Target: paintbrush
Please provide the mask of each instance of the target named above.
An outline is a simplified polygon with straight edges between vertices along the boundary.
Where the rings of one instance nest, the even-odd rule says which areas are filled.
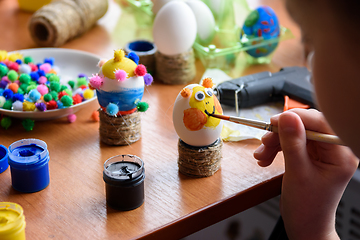
[[[226,120],[240,124],[241,124],[256,128],[269,131],[271,132],[278,133],[278,129],[277,126],[273,126],[272,124],[257,120],[247,119],[245,118],[228,116],[215,114],[207,114],[210,116],[221,119]],[[334,135],[321,133],[308,130],[306,130],[306,137],[307,139],[321,142],[335,144],[340,145],[344,145],[344,144],[340,139],[340,138]]]

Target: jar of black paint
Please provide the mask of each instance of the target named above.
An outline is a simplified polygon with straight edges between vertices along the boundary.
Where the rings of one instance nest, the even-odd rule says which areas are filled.
[[[144,201],[144,185],[145,173],[144,164],[142,160],[138,157],[133,155],[119,155],[113,157],[109,159],[104,163],[103,180],[105,181],[106,193],[106,200],[108,205],[113,208],[119,210],[132,210],[141,206]]]

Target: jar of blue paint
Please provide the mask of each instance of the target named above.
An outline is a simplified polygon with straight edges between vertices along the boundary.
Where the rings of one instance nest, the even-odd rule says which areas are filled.
[[[0,145],[0,173],[4,172],[8,167],[8,152],[6,147],[2,145]]]
[[[9,162],[11,174],[12,184],[13,188],[18,191],[23,192],[30,193],[40,191],[47,187],[50,181],[49,172],[49,168],[48,163],[50,158],[49,153],[47,149],[47,145],[44,141],[36,139],[24,139],[15,142],[9,146]]]

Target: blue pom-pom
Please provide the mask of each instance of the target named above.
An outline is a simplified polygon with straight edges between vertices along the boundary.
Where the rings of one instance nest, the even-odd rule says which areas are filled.
[[[37,89],[32,89],[29,93],[29,98],[30,98],[32,102],[34,102],[38,101],[41,97],[41,95]]]
[[[64,108],[64,107],[63,103],[59,100],[55,101],[57,102],[58,109],[60,109]]]
[[[17,59],[15,62],[20,65],[21,63],[22,65],[22,60],[21,59]]]
[[[127,57],[132,60],[138,65],[139,61],[139,59],[138,55],[134,52],[130,52]]]
[[[151,85],[153,81],[153,77],[148,73],[146,75],[145,73],[144,80],[145,85],[149,86],[150,85]]]
[[[19,93],[15,93],[12,98],[12,100],[13,102],[18,101],[19,101],[23,102],[24,100],[24,95]]]
[[[31,79],[37,81],[39,78],[40,77],[38,73],[36,72],[32,72],[28,75],[30,75]]]
[[[38,75],[41,76],[46,76],[46,74],[44,70],[38,69],[40,70],[37,70]]]
[[[13,92],[11,89],[6,89],[5,91],[4,89],[3,96],[4,96],[6,100],[12,99],[14,93]]]
[[[108,115],[112,116],[116,116],[119,111],[119,107],[115,104],[111,103],[110,102],[106,108],[106,111]]]
[[[44,61],[44,63],[48,63],[53,66],[54,64],[55,59],[52,57],[48,57],[50,58],[45,58]]]

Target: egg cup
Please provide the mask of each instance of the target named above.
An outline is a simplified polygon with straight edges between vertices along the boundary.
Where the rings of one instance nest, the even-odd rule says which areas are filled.
[[[195,59],[194,52],[191,47],[187,52],[175,55],[164,55],[158,51],[155,53],[156,71],[156,75],[159,80],[164,83],[169,84],[185,84],[191,82],[195,78],[196,74]]]
[[[178,149],[179,155],[178,162],[179,172],[185,175],[198,178],[201,177],[208,177],[213,175],[219,169],[221,165],[222,151],[223,141],[219,138],[212,144],[207,146],[201,147],[197,147],[189,145],[179,139],[178,144]]]

